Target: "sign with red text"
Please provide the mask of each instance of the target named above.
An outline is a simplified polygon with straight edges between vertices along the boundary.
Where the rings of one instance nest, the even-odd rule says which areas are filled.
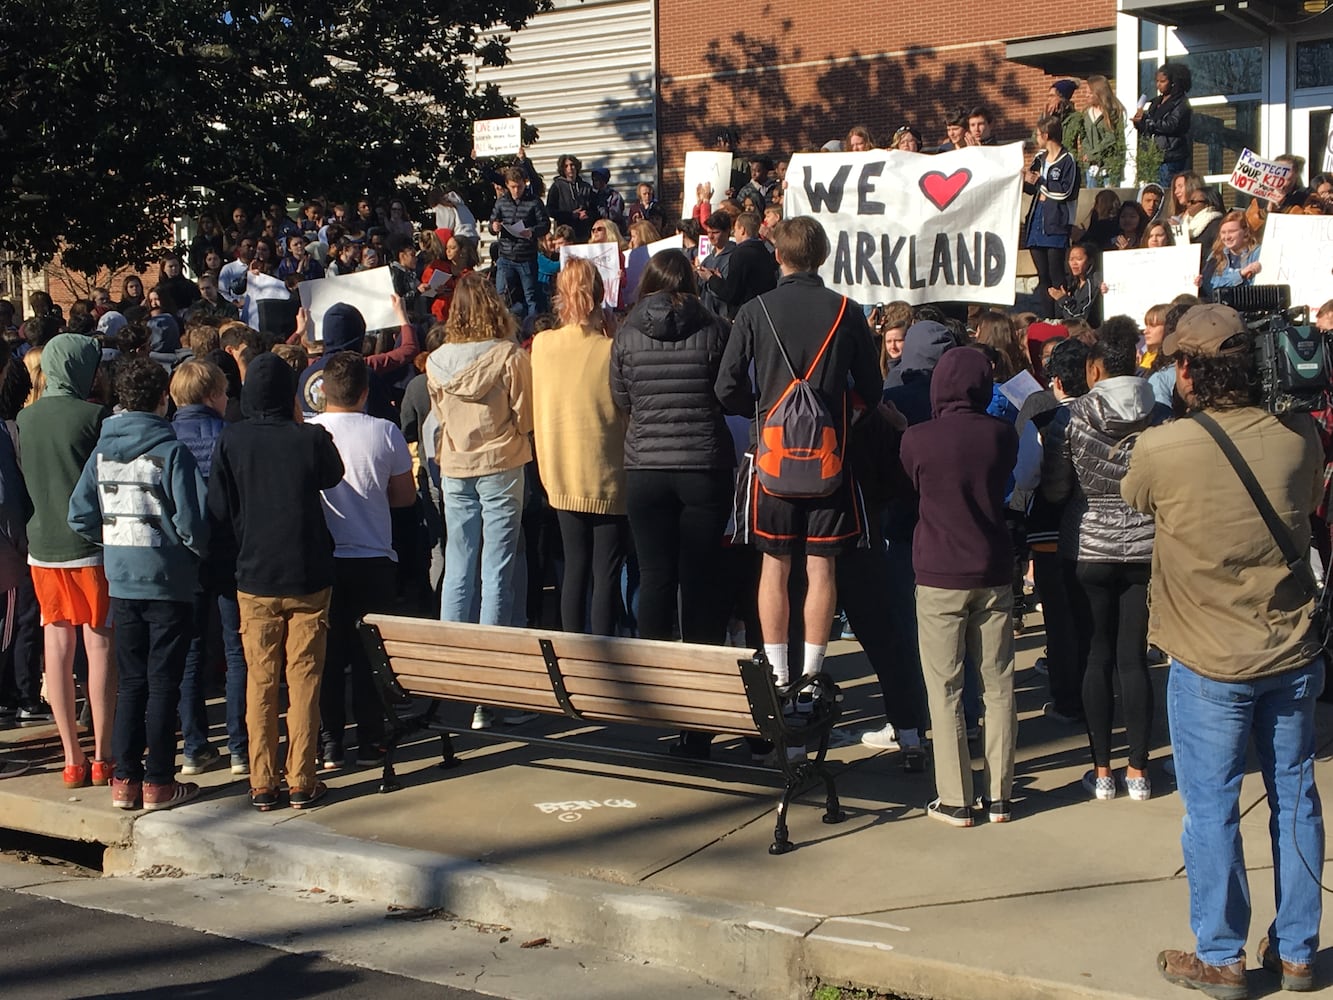
[[[1236,190],[1262,200],[1281,200],[1284,195],[1286,182],[1290,180],[1293,168],[1291,164],[1262,159],[1248,149],[1243,149],[1228,183]]]
[[[1005,305],[1014,303],[1024,159],[1021,144],[975,146],[931,156],[895,150],[794,155],[789,163],[783,216],[810,215],[822,224],[832,251],[819,273],[827,286],[866,305],[902,300],[912,304],[952,301]]]
[[[521,129],[522,121],[521,116],[512,118],[480,120],[474,122],[474,157],[508,156],[518,154],[522,145]]]

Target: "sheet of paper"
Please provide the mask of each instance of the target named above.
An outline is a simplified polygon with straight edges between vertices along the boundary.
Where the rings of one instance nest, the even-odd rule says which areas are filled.
[[[311,312],[313,339],[322,341],[323,318],[328,309],[337,303],[345,303],[358,309],[364,318],[367,330],[399,327],[399,320],[391,302],[394,292],[391,270],[387,265],[345,275],[302,282],[298,287],[303,306]]]
[[[452,277],[451,273],[442,269],[437,269],[432,274],[430,279],[427,283],[431,289],[437,290],[447,285]]]
[[[1041,385],[1030,372],[1025,370],[1000,385],[1000,391],[1015,407],[1021,409],[1024,402],[1031,394],[1041,390]]]
[[[480,157],[516,155],[522,146],[521,131],[522,118],[518,117],[511,118],[480,120],[473,122],[475,156]]]
[[[523,239],[528,237],[530,231],[526,226],[519,224],[503,224],[502,229],[516,238]]]

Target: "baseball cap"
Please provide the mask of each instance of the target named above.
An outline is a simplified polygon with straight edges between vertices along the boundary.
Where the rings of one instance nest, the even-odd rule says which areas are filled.
[[[609,181],[610,175],[609,169],[602,167],[596,167],[591,170],[591,177],[596,180]]]
[[[1205,356],[1223,356],[1243,353],[1251,349],[1252,343],[1248,337],[1226,347],[1231,338],[1250,333],[1239,313],[1229,306],[1214,303],[1194,306],[1180,319],[1174,332],[1163,340],[1162,350],[1165,354],[1173,355],[1182,351]]]

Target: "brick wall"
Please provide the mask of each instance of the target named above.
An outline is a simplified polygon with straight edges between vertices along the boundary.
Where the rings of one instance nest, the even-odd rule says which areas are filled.
[[[842,139],[851,125],[865,125],[878,143],[886,143],[898,126],[911,123],[922,132],[927,147],[945,141],[943,118],[949,108],[986,103],[996,115],[995,133],[1002,141],[1029,137],[1052,80],[1040,71],[1005,60],[1003,40],[1114,25],[1115,0],[1090,0],[1078,6],[1061,0],[999,0],[961,12],[958,5],[868,4],[845,6],[777,0],[757,9],[752,20],[728,16],[729,28],[699,28],[701,24],[719,24],[716,4],[702,0],[658,0],[659,71],[658,118],[663,195],[678,204],[685,151],[710,147],[718,128],[732,125],[740,131],[742,151],[768,153],[782,159],[795,150],[817,148],[829,139]]]

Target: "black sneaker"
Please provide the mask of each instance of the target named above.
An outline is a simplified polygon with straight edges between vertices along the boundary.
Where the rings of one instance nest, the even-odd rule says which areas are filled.
[[[324,743],[321,747],[317,764],[319,770],[328,772],[338,770],[343,766],[345,759],[345,751],[343,746],[331,743]]]
[[[998,800],[990,803],[988,807],[988,818],[990,823],[1009,823],[1012,817],[1011,802],[1008,800]]]
[[[8,728],[12,727],[16,724],[18,708],[14,706],[0,705],[0,728]]]
[[[41,700],[22,706],[17,710],[16,719],[19,726],[31,726],[49,724],[54,721],[53,712],[47,703]]]
[[[383,766],[386,754],[383,748],[375,746],[358,747],[355,759],[356,765],[370,767]]]
[[[307,789],[291,788],[288,795],[290,807],[296,810],[308,808],[324,798],[330,789],[322,782],[316,781],[313,786]]]
[[[927,805],[927,816],[958,828],[965,828],[972,827],[974,822],[973,812],[970,806],[944,806],[938,797]]]

